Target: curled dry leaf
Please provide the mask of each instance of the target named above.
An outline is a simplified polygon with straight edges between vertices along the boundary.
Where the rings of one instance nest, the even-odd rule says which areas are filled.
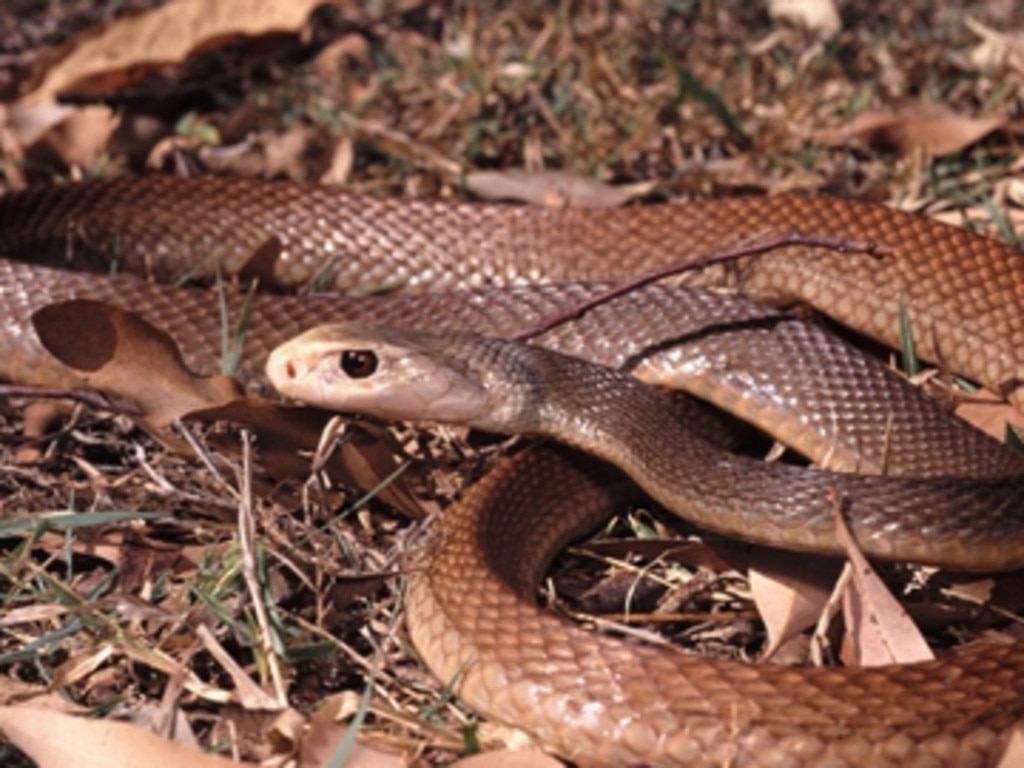
[[[95,301],[76,299],[46,306],[33,314],[33,324],[44,347],[66,366],[76,371],[86,385],[129,401],[138,407],[145,422],[152,427],[161,428],[191,412],[223,405],[240,397],[243,391],[235,380],[222,376],[203,377],[192,373],[184,363],[177,345],[167,334],[153,326],[136,314]]]
[[[51,125],[26,147],[26,156],[44,163],[54,158],[70,167],[93,168],[104,155],[110,139],[119,126],[121,119],[113,110],[104,106],[85,106],[74,110],[58,121]],[[33,107],[21,107],[14,105],[12,112],[37,109]],[[50,113],[49,104],[40,109]]]
[[[311,156],[323,154],[322,149],[316,145],[321,141],[321,134],[311,127],[298,123],[281,133],[264,133],[246,138],[242,143],[232,146],[219,146],[215,144],[204,143],[197,148],[197,153],[206,168],[216,172],[251,176],[284,177],[298,181],[305,178],[307,170],[305,164]],[[159,167],[158,162],[151,167]]]
[[[31,89],[20,101],[26,104],[45,104],[55,102],[59,94],[72,90],[78,82],[109,78],[108,91],[120,86],[129,78],[137,76],[146,67],[163,67],[179,63],[195,51],[214,42],[223,44],[241,36],[254,36],[277,32],[296,32],[303,26],[312,10],[322,4],[324,0],[293,0],[286,2],[271,0],[221,0],[214,2],[199,0],[178,0],[145,13],[123,17],[104,27],[87,30],[71,41],[61,57],[36,74]]]
[[[960,115],[945,107],[937,104],[917,103],[895,110],[871,110],[860,113],[847,124],[838,128],[816,131],[812,141],[828,146],[858,144],[870,150],[907,155],[920,151],[932,157],[940,157],[957,153],[996,130],[1022,131],[1024,127],[1003,117],[974,118]]]
[[[964,22],[965,26],[981,38],[981,42],[968,54],[968,62],[975,71],[986,73],[995,73],[1007,68],[1024,73],[1024,34],[1017,32],[1008,33],[992,29],[968,16]]]
[[[841,30],[842,26],[839,14],[832,0],[768,0],[768,14],[774,20],[780,20],[788,22],[814,33],[819,37],[825,39],[831,38]]]
[[[520,169],[502,171],[480,171],[467,174],[464,180],[465,187],[480,198],[495,200],[513,200],[551,207],[614,207],[650,193],[657,185],[656,181],[641,182],[629,185],[613,186],[592,178],[561,171],[539,171],[533,172]]]

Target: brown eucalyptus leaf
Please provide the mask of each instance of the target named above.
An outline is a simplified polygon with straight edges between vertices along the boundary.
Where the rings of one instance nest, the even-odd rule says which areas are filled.
[[[975,71],[986,73],[998,73],[1005,69],[1024,72],[1024,35],[1020,31],[1006,32],[993,29],[968,16],[964,21],[965,26],[982,39],[966,58]]]
[[[77,371],[88,386],[136,404],[146,425],[159,429],[192,412],[223,405],[242,396],[242,389],[235,380],[222,376],[197,376],[186,367],[176,344],[169,336],[134,313],[95,301],[76,299],[46,306],[34,313],[32,319],[38,336],[46,349],[66,366]]]
[[[301,736],[300,766],[312,768],[329,765],[350,728],[351,718],[360,707],[360,697],[349,690],[329,697],[321,703],[311,717],[306,730]],[[345,763],[346,768],[403,768],[412,764],[411,757],[401,753],[362,744],[357,741],[353,743]]]
[[[775,20],[783,20],[814,33],[821,38],[831,38],[841,30],[842,26],[839,14],[832,0],[768,0],[768,12],[770,17]]]
[[[976,118],[957,114],[945,106],[919,102],[894,110],[869,110],[858,114],[847,124],[838,128],[818,131],[813,138],[817,143],[829,146],[849,144],[859,144],[871,150],[906,155],[919,151],[933,157],[939,157],[956,154],[996,130],[1007,129],[1018,133],[1022,127],[1002,116]]]
[[[551,207],[614,207],[650,193],[657,185],[657,181],[650,181],[618,186],[610,185],[596,179],[563,171],[527,171],[520,168],[501,171],[481,171],[470,173],[464,179],[465,187],[479,197],[492,200],[513,200]]]
[[[849,664],[857,666],[878,666],[890,664],[905,664],[934,659],[933,652],[903,607],[894,597],[867,560],[854,538],[838,510],[835,518],[837,539],[847,555],[853,575],[850,586],[843,594],[844,616],[847,629],[846,644],[853,658],[843,659]]]
[[[273,0],[219,0],[213,3],[202,0],[177,0],[147,12],[122,17],[106,25],[85,30],[67,44],[55,61],[47,60],[45,67],[34,74],[31,91],[21,98],[22,103],[40,104],[56,102],[58,95],[72,91],[84,82],[108,92],[136,80],[147,71],[179,64],[196,51],[212,46],[221,46],[240,37],[300,31],[313,9],[323,4],[323,0],[292,0],[288,2]]]
[[[827,603],[841,567],[836,559],[759,547],[754,549],[748,573],[752,598],[765,625],[768,641],[763,657],[770,657],[784,644],[817,622]]]

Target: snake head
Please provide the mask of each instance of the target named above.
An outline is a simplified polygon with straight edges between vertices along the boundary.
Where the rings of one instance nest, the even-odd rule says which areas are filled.
[[[316,406],[345,413],[373,416],[380,419],[461,424],[494,432],[509,432],[507,421],[518,407],[513,397],[494,398],[494,388],[498,383],[494,368],[481,359],[480,350],[488,348],[488,340],[466,334],[435,335],[390,327],[351,323],[319,326],[292,339],[275,349],[268,358],[265,371],[273,386],[284,396]],[[464,354],[469,347],[474,354]]]

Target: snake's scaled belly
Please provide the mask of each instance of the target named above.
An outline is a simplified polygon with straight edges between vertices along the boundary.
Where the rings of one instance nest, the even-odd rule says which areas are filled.
[[[502,334],[521,329],[521,321],[563,308],[567,297],[588,295],[586,286],[485,290],[540,278],[555,280],[614,279],[690,254],[791,229],[881,242],[897,253],[880,263],[866,258],[801,251],[750,263],[739,276],[746,288],[816,303],[886,343],[894,343],[900,298],[906,298],[922,355],[992,386],[1009,388],[1024,376],[1024,264],[1011,248],[877,206],[786,197],[594,212],[378,201],[289,185],[154,178],[55,188],[0,199],[0,252],[20,259],[48,256],[51,264],[88,258],[99,249],[101,270],[109,271],[110,253],[120,265],[166,275],[192,271],[197,253],[264,275],[268,258],[280,283],[304,281],[376,288],[484,288],[480,293],[359,299],[260,297],[246,352],[256,356],[336,310],[348,318]],[[454,573],[484,564],[472,524],[446,521],[439,538],[456,543],[467,560],[426,563],[411,585],[412,630],[423,645],[443,648],[442,660],[463,654],[465,646],[480,666],[437,669],[444,680],[463,670],[468,701],[502,719],[514,719],[536,733],[584,728],[578,742],[569,731],[551,735],[555,747],[582,760],[584,751],[657,763],[827,765],[821,755],[876,755],[863,765],[911,764],[904,756],[922,754],[921,765],[989,765],[1012,724],[1024,719],[1024,652],[1020,644],[974,649],[938,663],[886,670],[776,670],[705,662],[678,653],[647,652],[566,628],[509,593],[475,611],[498,635],[475,624],[473,596],[451,581]],[[761,316],[762,310],[723,298],[721,320],[700,320],[689,331],[661,327],[630,343],[632,301],[667,319],[680,294],[649,288],[547,335],[543,343],[612,365],[624,364],[653,382],[684,385],[757,421],[779,409],[791,413],[775,427],[782,438],[811,455],[835,457],[833,467],[910,476],[1003,477],[1020,473],[1019,461],[993,442],[941,414],[874,363],[862,363],[824,333],[789,321],[734,324],[735,311]],[[28,313],[49,301],[74,295],[102,298],[140,311],[176,337],[190,359],[211,368],[220,315],[208,292],[173,290],[119,278],[64,274],[0,259],[0,288],[8,312],[0,319],[0,363],[7,378],[66,384],[69,375],[43,353],[28,326]],[[521,459],[472,494],[498,493],[491,484],[534,471]],[[543,705],[528,692],[572,681],[577,687]],[[676,742],[655,739],[654,752],[644,722],[666,724]],[[698,345],[690,358],[660,344],[679,337]],[[555,463],[558,490],[570,489],[574,469]],[[512,478],[498,495],[514,508],[522,503]],[[749,396],[750,383],[771,382],[766,395]],[[628,674],[636,652],[645,675]],[[582,494],[593,484],[589,476],[576,484]],[[545,527],[530,535],[548,545]],[[865,742],[880,742],[884,750],[866,751]],[[526,708],[505,705],[518,694]]]

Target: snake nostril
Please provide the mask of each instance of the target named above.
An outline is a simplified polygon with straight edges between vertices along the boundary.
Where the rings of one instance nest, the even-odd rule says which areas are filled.
[[[296,379],[296,372],[295,367],[292,361],[287,361],[285,364],[285,375],[290,379]]]

